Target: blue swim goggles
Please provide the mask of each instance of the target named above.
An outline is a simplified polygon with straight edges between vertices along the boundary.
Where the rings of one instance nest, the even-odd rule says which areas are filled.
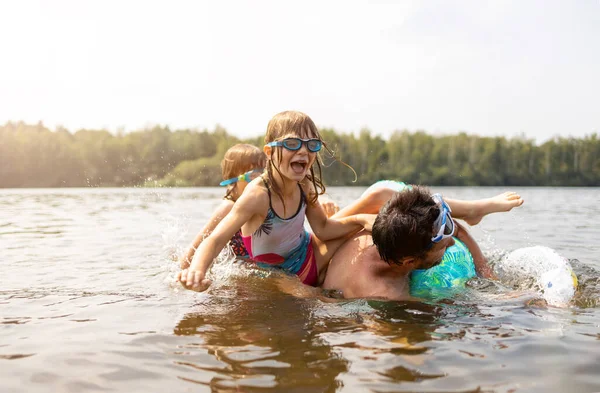
[[[263,171],[262,167],[261,169],[257,168],[258,169],[254,169],[236,177],[232,178],[223,181],[218,185],[222,186],[226,186],[235,183],[239,181],[244,181],[249,182],[253,180],[259,176]]]
[[[320,151],[322,147],[322,141],[318,139],[309,139],[291,138],[287,138],[280,141],[276,141],[272,142],[266,144],[266,146],[270,146],[274,147],[278,146],[282,146],[288,150],[293,151],[299,151],[304,143],[306,146],[309,151],[314,153]]]
[[[440,213],[438,217],[435,221],[433,226],[435,235],[433,236],[431,240],[433,243],[437,243],[446,238],[453,236],[455,229],[455,225],[451,215],[451,209],[447,203],[442,198],[441,194],[433,194],[432,198],[438,206],[440,210]]]

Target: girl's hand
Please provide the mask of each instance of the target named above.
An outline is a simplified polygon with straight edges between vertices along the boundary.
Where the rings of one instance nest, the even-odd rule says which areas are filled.
[[[191,263],[191,262],[187,255],[182,255],[177,261],[179,264],[181,269],[188,269]]]
[[[187,269],[185,269],[177,274],[177,280],[181,283],[184,288],[195,291],[200,292],[204,291],[211,285],[212,281],[205,278],[205,274],[200,271]]]

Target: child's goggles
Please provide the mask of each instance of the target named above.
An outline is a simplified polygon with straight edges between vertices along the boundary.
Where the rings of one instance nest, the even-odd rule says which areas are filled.
[[[235,183],[239,181],[244,181],[249,182],[254,179],[258,177],[263,171],[262,167],[261,169],[257,168],[258,169],[254,169],[236,177],[232,178],[223,181],[218,185],[222,186],[226,186]]]
[[[454,222],[451,216],[451,210],[448,204],[445,202],[440,194],[433,194],[432,198],[438,206],[440,210],[440,214],[434,223],[433,227],[436,234],[432,237],[431,241],[434,243],[437,243],[446,238],[451,237],[454,233],[455,227]]]
[[[322,146],[322,141],[318,139],[309,139],[291,138],[287,138],[280,141],[276,141],[272,142],[266,144],[266,146],[271,146],[273,147],[278,146],[282,146],[288,150],[293,151],[297,151],[302,148],[303,143],[306,144],[307,149],[311,152],[317,152],[321,150]]]

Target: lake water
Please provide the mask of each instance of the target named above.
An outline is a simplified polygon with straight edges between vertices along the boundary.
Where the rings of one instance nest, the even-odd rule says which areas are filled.
[[[331,302],[315,297],[294,296],[280,290],[281,278],[273,275],[262,277],[250,269],[227,260],[214,266],[219,276],[208,292],[200,294],[183,290],[173,282],[177,269],[172,257],[186,247],[220,201],[224,190],[215,188],[177,189],[52,189],[0,190],[0,392],[87,392],[98,391],[135,392],[167,391],[230,392],[398,392],[402,391],[449,392],[600,392],[600,240],[600,189],[517,188],[527,203],[514,211],[487,217],[471,231],[491,258],[517,248],[538,244],[551,247],[570,260],[580,280],[580,291],[570,306],[562,308],[526,306],[523,298],[491,286],[474,284],[454,301],[429,301],[422,303],[376,303],[363,300]],[[470,199],[491,196],[505,190],[494,188],[431,188],[450,197]],[[328,188],[329,194],[343,206],[358,196],[365,188]]]

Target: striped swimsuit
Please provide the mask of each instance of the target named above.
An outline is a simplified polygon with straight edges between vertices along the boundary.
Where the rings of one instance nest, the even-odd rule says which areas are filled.
[[[317,266],[311,242],[311,236],[304,227],[304,223],[306,207],[306,198],[301,188],[301,199],[296,213],[291,217],[286,219],[279,217],[272,207],[270,190],[266,184],[269,196],[269,209],[264,222],[251,236],[241,236],[245,246],[252,260],[262,267],[277,268],[298,276],[304,284],[316,286],[318,279]]]

